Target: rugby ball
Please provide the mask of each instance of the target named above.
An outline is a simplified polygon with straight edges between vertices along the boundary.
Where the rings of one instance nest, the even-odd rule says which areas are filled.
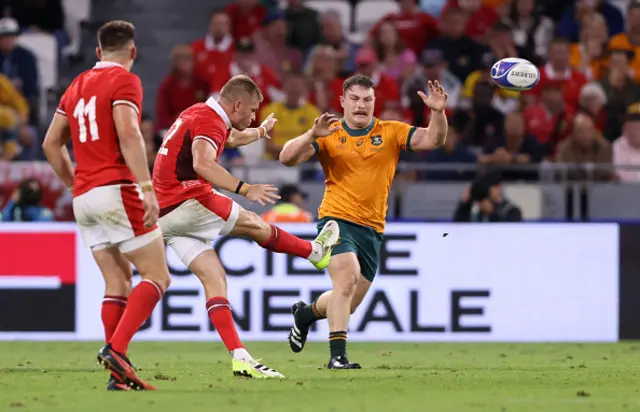
[[[519,91],[529,90],[535,87],[538,83],[540,79],[540,73],[537,67],[528,60],[519,58],[505,58],[495,63],[492,67],[490,73],[492,80],[500,87],[508,90]]]

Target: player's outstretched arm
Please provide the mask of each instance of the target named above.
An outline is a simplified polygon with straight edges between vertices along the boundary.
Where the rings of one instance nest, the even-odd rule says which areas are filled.
[[[141,185],[151,181],[144,140],[140,130],[137,112],[131,106],[124,104],[113,106],[113,117],[120,146],[125,162],[137,180]]]
[[[418,93],[425,105],[431,109],[431,117],[430,122],[427,128],[417,128],[410,141],[411,146],[410,149],[414,151],[422,151],[435,149],[443,145],[446,139],[448,128],[448,122],[445,113],[447,94],[437,80],[433,83],[429,80],[429,96],[420,91]]]
[[[225,190],[247,197],[249,200],[257,202],[262,205],[269,203],[273,204],[280,197],[277,193],[277,189],[272,185],[252,185],[244,182],[234,176],[217,163],[217,150],[211,143],[204,139],[196,139],[193,143],[192,147],[193,167],[194,171],[202,178],[216,186]]]
[[[285,143],[279,157],[279,161],[283,164],[289,167],[295,166],[308,160],[315,154],[316,150],[313,145],[317,138],[325,137],[341,128],[338,126],[332,127],[330,126],[338,120],[333,114],[325,113],[314,120],[314,125],[311,129],[300,136]]]
[[[74,169],[66,145],[71,138],[69,124],[67,117],[56,112],[47,132],[42,146],[44,153],[56,174],[71,191],[73,185]]]
[[[247,145],[263,138],[270,138],[269,134],[277,121],[272,112],[261,124],[258,128],[248,128],[242,131],[233,128],[225,144],[225,148],[232,148]]]

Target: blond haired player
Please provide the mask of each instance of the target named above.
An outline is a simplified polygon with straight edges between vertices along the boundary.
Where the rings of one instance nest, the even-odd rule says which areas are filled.
[[[374,83],[367,76],[355,75],[344,81],[341,102],[345,117],[340,121],[326,113],[315,119],[313,127],[302,135],[286,143],[280,155],[280,161],[287,166],[297,165],[317,154],[325,175],[325,194],[319,210],[319,229],[329,218],[339,223],[340,240],[333,250],[328,270],[332,281],[333,289],[324,293],[313,303],[298,302],[293,306],[294,324],[289,335],[289,345],[295,353],[303,349],[310,326],[319,319],[328,318],[331,359],[328,364],[328,369],[360,369],[360,364],[348,362],[346,351],[347,330],[349,318],[361,302],[369,289],[377,271],[380,249],[384,231],[388,197],[401,150],[416,151],[432,150],[444,144],[448,127],[445,111],[447,95],[437,81],[429,84],[429,95],[418,92],[425,105],[431,109],[431,119],[428,127],[420,128],[396,121],[383,121],[373,117],[375,101]]]

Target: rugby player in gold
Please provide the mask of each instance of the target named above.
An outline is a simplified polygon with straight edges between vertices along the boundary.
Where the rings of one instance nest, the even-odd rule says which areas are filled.
[[[369,289],[376,274],[385,224],[389,193],[401,150],[424,151],[436,149],[444,143],[447,133],[448,125],[445,113],[447,94],[437,81],[428,85],[428,94],[418,92],[424,104],[431,109],[431,118],[428,127],[420,128],[397,121],[384,121],[373,117],[375,101],[374,82],[369,78],[358,74],[345,80],[340,100],[344,111],[342,120],[326,113],[317,118],[309,131],[285,144],[278,160],[288,166],[295,166],[317,155],[325,175],[325,192],[319,211],[319,229],[330,219],[339,223],[341,237],[332,252],[332,258],[328,268],[333,287],[310,304],[299,302],[293,305],[294,325],[289,335],[289,345],[295,353],[303,349],[310,326],[319,319],[327,318],[329,323],[330,358],[328,369],[360,369],[360,364],[349,362],[346,351],[347,331],[350,314],[356,310]]]

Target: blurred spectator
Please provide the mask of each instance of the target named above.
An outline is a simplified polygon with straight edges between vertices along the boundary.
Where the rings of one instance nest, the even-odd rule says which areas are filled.
[[[557,36],[568,38],[571,42],[577,42],[579,37],[580,23],[585,15],[591,14],[596,12],[601,14],[605,17],[610,36],[616,35],[624,30],[624,19],[619,9],[605,0],[577,0],[575,4],[569,7],[562,16],[557,25]]]
[[[26,100],[18,91],[10,80],[5,76],[0,74],[0,150],[2,160],[34,160],[36,153],[31,153],[30,149],[38,145],[31,141],[34,137],[28,126],[29,110],[29,106]]]
[[[636,102],[640,101],[640,86],[633,82],[632,78],[629,77],[627,68],[611,67],[608,74],[607,78],[601,83],[607,97],[606,116],[606,123],[604,135],[607,140],[612,141],[622,134],[622,126],[627,108]]]
[[[287,73],[301,70],[302,66],[303,56],[301,51],[287,45],[287,26],[283,14],[272,14],[263,20],[263,29],[260,33],[260,35],[255,37],[256,58],[260,64],[269,67],[272,71],[278,75],[279,79],[284,79]]]
[[[419,89],[425,93],[428,88],[428,81],[437,81],[443,86],[447,93],[447,108],[453,110],[458,106],[462,85],[458,78],[447,69],[443,51],[439,49],[427,48],[422,55],[422,59],[423,67],[417,71],[417,73],[406,81],[403,89],[407,91],[402,95],[403,102],[403,106],[409,106],[410,101],[415,98],[416,93]],[[424,109],[424,104],[418,106],[420,110]]]
[[[141,131],[145,145],[146,152],[149,169],[152,174],[156,155],[159,148],[161,144],[161,140],[159,136],[155,133],[156,128],[152,119],[147,114],[143,114],[140,126]]]
[[[205,101],[209,93],[209,82],[197,76],[194,72],[194,54],[191,48],[185,45],[176,45],[171,52],[171,71],[162,82],[159,87],[156,99],[156,117],[158,130],[165,130],[169,128],[181,112],[195,103]]]
[[[305,6],[303,0],[288,0],[288,4],[285,10],[285,17],[288,29],[288,44],[306,54],[315,45],[319,42],[320,36],[320,32],[319,17],[318,13],[314,10]]]
[[[568,171],[567,178],[570,180],[584,181],[589,179],[598,180],[609,180],[612,175],[611,169],[599,169],[596,165],[611,164],[612,160],[612,149],[611,144],[607,141],[596,131],[594,122],[592,118],[585,114],[579,114],[574,118],[573,131],[570,137],[559,143],[557,154],[557,161],[560,163],[566,163],[571,165]]]
[[[448,63],[448,69],[463,83],[470,73],[482,66],[482,57],[485,52],[483,46],[464,35],[467,19],[466,14],[457,8],[450,8],[443,12],[440,28],[441,36],[435,39],[429,43],[429,48],[435,48],[443,50],[445,59]]]
[[[449,163],[460,164],[467,164],[471,165],[476,163],[477,157],[473,150],[460,140],[460,132],[455,125],[450,125],[447,132],[447,137],[443,146],[426,154],[426,162],[433,164],[445,164]],[[473,179],[475,172],[471,170],[462,170],[448,171],[431,171],[425,172],[426,179],[433,180],[455,181],[459,180],[466,181]]]
[[[607,31],[606,22],[603,16],[597,12],[584,17],[581,25],[580,36],[580,42],[572,45],[570,63],[573,68],[582,72],[590,80],[601,80],[609,61],[608,50],[608,45],[609,37]]]
[[[26,30],[33,31],[41,31],[53,35],[57,40],[59,47],[66,45],[68,39],[64,30],[64,14],[61,0],[9,0],[9,6],[11,11],[10,15],[17,21],[18,25]]]
[[[487,42],[491,53],[498,60],[510,57],[519,57],[526,58],[530,60],[530,56],[526,56],[523,49],[514,44],[512,29],[506,24],[502,22],[498,22],[487,32]]]
[[[371,30],[371,37],[375,37],[375,33],[379,30],[379,26],[385,22],[390,22],[394,23],[405,45],[418,56],[429,43],[433,39],[438,35],[438,20],[434,17],[420,10],[419,3],[417,0],[397,0],[400,8],[399,12],[388,14],[381,19]]]
[[[231,35],[231,23],[229,17],[224,10],[214,10],[210,19],[208,33],[202,38],[195,41],[191,44],[195,59],[195,71],[197,75],[203,79],[210,79],[215,73],[217,69],[223,67],[231,62],[233,54],[233,38]]]
[[[323,14],[320,19],[321,27],[321,43],[331,46],[336,52],[336,56],[341,72],[344,72],[345,76],[350,74],[356,69],[355,64],[355,56],[358,46],[349,41],[344,34],[340,16],[338,12],[331,10]]]
[[[266,8],[256,0],[236,0],[236,1],[226,6],[225,10],[229,17],[231,22],[231,32],[234,39],[239,39],[245,37],[252,37],[255,32],[259,30],[261,23],[266,16]]]
[[[522,213],[519,207],[508,201],[503,195],[500,175],[494,172],[477,179],[466,189],[460,202],[454,213],[453,221],[458,222],[517,222],[522,221]]]
[[[477,83],[473,95],[471,107],[468,109],[457,109],[453,116],[452,121],[461,131],[462,139],[466,144],[480,148],[489,147],[495,145],[503,129],[504,121],[504,115],[491,106],[494,91],[492,84],[483,81]]]
[[[545,82],[554,81],[560,81],[562,85],[563,95],[566,104],[573,108],[577,108],[580,91],[583,85],[587,83],[585,75],[571,67],[570,62],[571,50],[571,46],[568,40],[563,38],[555,38],[550,42],[548,52],[548,63],[541,67],[539,85],[531,91],[525,94],[528,97],[534,96],[539,97],[541,91]]]
[[[38,107],[39,85],[38,71],[36,59],[32,52],[16,44],[20,29],[17,22],[12,18],[2,18],[0,21],[0,67],[1,73],[8,77],[27,100],[31,108]],[[31,123],[37,124],[37,110],[31,110]]]
[[[325,112],[329,110],[332,102],[338,100],[342,92],[342,87],[343,79],[338,76],[339,67],[339,63],[336,56],[336,52],[331,46],[323,45],[316,45],[310,53],[305,70],[306,75],[310,85],[310,101],[317,107],[320,112]],[[333,93],[339,89],[340,93],[337,97]],[[342,111],[338,110],[339,114]]]
[[[281,197],[279,204],[263,214],[262,217],[267,223],[308,223],[313,221],[313,216],[309,212],[305,210],[308,194],[303,192],[296,185],[285,185],[280,189],[279,193]]]
[[[640,103],[634,103],[628,107],[627,113],[624,126],[624,134],[617,139],[613,144],[613,164],[617,166],[636,166],[638,169],[633,169],[617,168],[617,177],[620,181],[627,182],[640,182]]]
[[[306,79],[303,74],[297,73],[290,73],[284,84],[285,99],[281,102],[273,102],[261,109],[260,116],[260,122],[264,121],[272,112],[278,120],[277,126],[270,133],[271,138],[266,140],[266,154],[268,159],[277,159],[282,148],[286,142],[304,133],[312,127],[315,119],[321,114],[317,108],[307,100],[308,93]]]
[[[526,125],[526,133],[535,137],[541,145],[545,146],[544,153],[552,156],[556,151],[557,144],[568,136],[571,132],[575,111],[564,102],[563,94],[561,89],[562,83],[559,81],[549,81],[544,84],[539,86],[541,95],[539,102],[525,108],[524,113]]]
[[[598,132],[602,133],[605,127],[606,121],[606,111],[605,107],[607,103],[607,98],[604,90],[600,84],[596,82],[588,83],[581,89],[579,100],[579,110],[590,116],[594,121]]]
[[[470,104],[476,84],[480,81],[488,82],[492,82],[490,73],[492,65],[498,60],[492,53],[485,53],[482,59],[482,67],[470,74],[465,81],[461,93],[461,104],[466,106]],[[498,87],[494,91],[494,95],[492,101],[492,106],[502,113],[505,114],[517,109],[520,104],[520,92]]]
[[[516,165],[521,166],[539,163],[542,159],[543,155],[542,148],[535,137],[526,134],[525,121],[522,113],[517,112],[513,112],[506,115],[504,125],[504,130],[501,137],[497,139],[496,144],[490,147],[485,147],[485,155],[481,156],[481,162],[499,167]],[[503,170],[502,173],[504,180],[537,180],[538,176],[537,171],[523,171]]]
[[[554,26],[552,21],[547,17],[542,15],[540,11],[535,7],[536,3],[535,0],[512,0],[509,12],[504,21],[513,30],[513,40],[516,46],[524,50],[525,55],[532,57],[535,63],[538,63],[546,58],[547,50],[547,46],[553,35]]]
[[[381,65],[381,71],[397,81],[401,81],[409,75],[415,70],[416,57],[415,53],[406,47],[403,40],[399,36],[395,23],[391,22],[384,22],[379,25],[372,38],[372,45],[376,51],[378,59]]]
[[[39,182],[35,179],[27,179],[22,181],[12,194],[11,198],[2,211],[1,216],[3,222],[44,222],[53,220],[53,215],[52,211],[41,204],[42,196],[42,190]]]
[[[618,34],[612,37],[609,42],[610,49],[615,50],[628,50],[633,52],[634,56],[631,62],[630,66],[633,71],[632,76],[638,84],[640,81],[640,2],[636,0],[632,0],[628,5],[626,17],[626,32]]]
[[[375,117],[381,117],[385,111],[389,110],[398,112],[400,109],[400,93],[398,85],[394,79],[381,72],[375,51],[370,46],[363,46],[358,51],[355,58],[357,67],[357,72],[372,79],[375,86],[376,102],[374,113]],[[342,83],[339,89],[332,90],[334,99],[331,105],[332,109],[340,112],[340,104],[339,97],[342,93]]]
[[[476,40],[482,41],[489,30],[498,20],[498,16],[494,8],[483,4],[482,0],[450,0],[444,10],[445,12],[450,8],[460,8],[468,17],[466,25],[465,34],[469,37]]]
[[[231,77],[242,74],[249,76],[255,81],[262,91],[264,96],[263,105],[267,104],[271,101],[277,101],[282,99],[283,95],[280,89],[280,82],[276,74],[269,68],[257,62],[254,51],[255,51],[254,44],[250,38],[245,37],[236,40],[234,58],[230,64],[217,70],[212,79],[211,87],[211,91],[215,96],[221,90],[224,85]]]

